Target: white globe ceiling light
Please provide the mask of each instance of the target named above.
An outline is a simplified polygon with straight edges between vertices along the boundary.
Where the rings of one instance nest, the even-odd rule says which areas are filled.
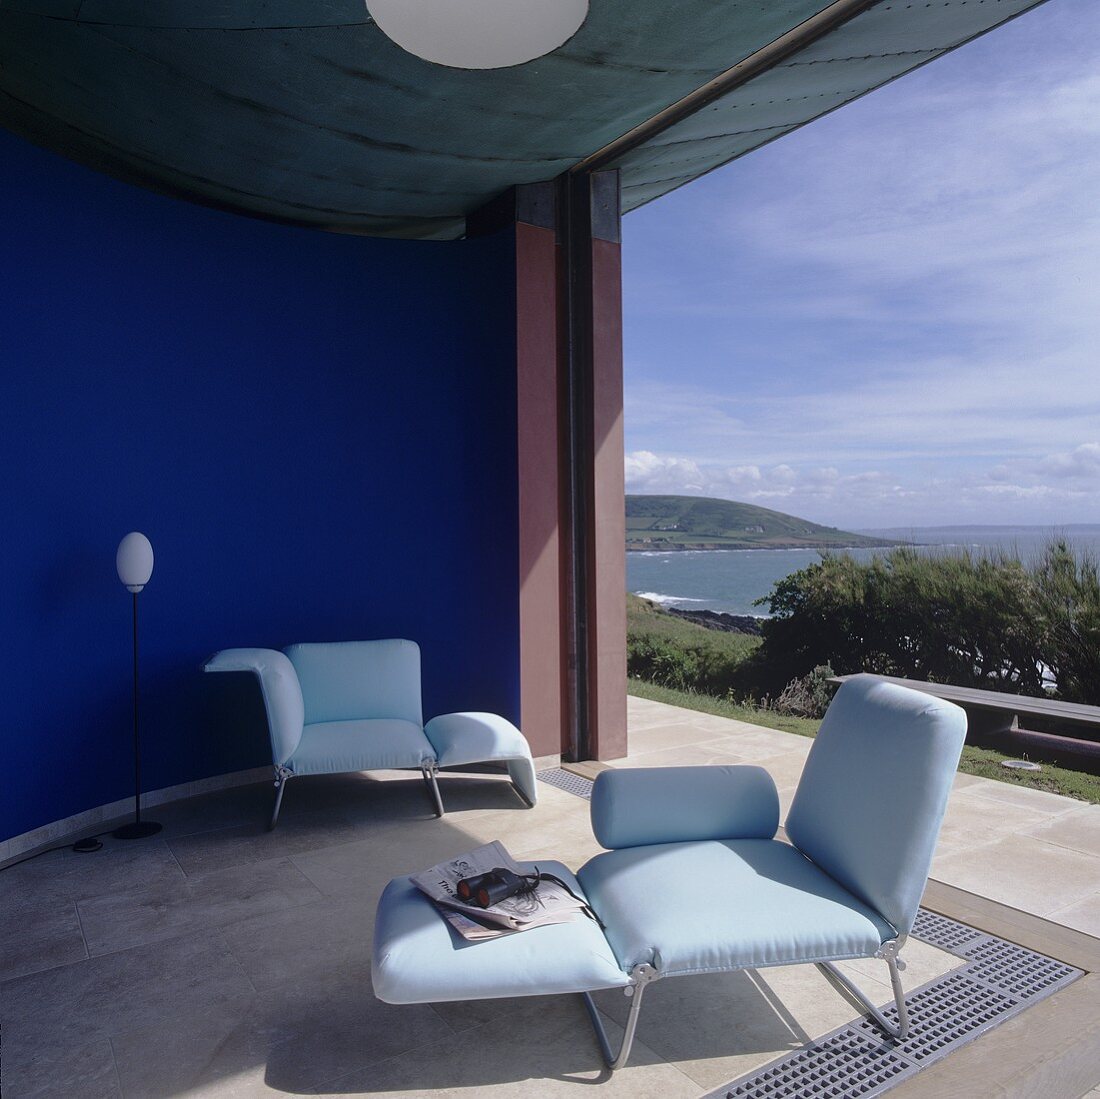
[[[365,0],[368,12],[380,29],[399,46],[422,59],[444,66],[468,69],[489,69],[518,65],[552,52],[574,35],[587,17],[589,0]]]

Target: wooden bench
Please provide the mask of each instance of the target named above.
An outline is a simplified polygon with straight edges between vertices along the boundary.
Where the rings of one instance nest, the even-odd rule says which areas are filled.
[[[967,743],[1027,752],[1054,761],[1083,765],[1095,774],[1100,766],[1100,707],[952,685],[926,682],[888,676],[875,677],[910,688],[956,703],[966,712],[968,721]],[[1019,728],[1020,721],[1037,718],[1045,725],[1067,729],[1067,733],[1038,732]],[[832,676],[828,681],[839,685],[853,676]],[[1074,731],[1085,735],[1079,737],[1068,735]]]

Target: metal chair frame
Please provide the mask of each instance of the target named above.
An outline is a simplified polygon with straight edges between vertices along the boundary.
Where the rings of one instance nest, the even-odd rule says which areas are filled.
[[[904,1041],[908,1034],[909,1022],[900,975],[906,965],[898,956],[906,936],[885,943],[872,957],[886,961],[888,968],[899,1024],[892,1025],[866,995],[831,962],[814,963],[830,983],[847,999],[854,1002],[894,1041]],[[582,996],[607,1067],[613,1072],[625,1066],[631,1053],[645,990],[650,984],[662,978],[659,970],[647,963],[639,963],[630,972],[631,983],[622,990],[632,1001],[618,1052],[612,1049],[604,1024],[590,992],[583,992]]]

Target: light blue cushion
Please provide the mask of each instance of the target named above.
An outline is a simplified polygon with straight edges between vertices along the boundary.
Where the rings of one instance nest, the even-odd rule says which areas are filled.
[[[378,718],[398,719],[423,725],[422,715],[419,648],[412,640],[387,639],[374,641],[296,644],[284,650],[297,671],[304,700],[306,723]]]
[[[258,676],[265,706],[274,763],[282,766],[294,754],[302,737],[304,717],[303,696],[294,667],[284,654],[276,650],[257,648],[233,648],[215,653],[204,665],[205,672],[248,672]]]
[[[615,769],[600,772],[592,790],[591,813],[593,833],[602,846],[613,849],[694,840],[738,838],[771,839],[779,828],[779,802],[774,782],[763,768],[752,766],[710,766]]]
[[[595,856],[577,873],[589,899],[607,926],[607,938],[624,970],[646,961],[664,976],[871,956],[894,932],[878,915],[817,868],[791,846],[778,840],[741,839],[679,843],[616,850]]]
[[[965,737],[966,717],[958,706],[868,675],[846,681],[832,701],[809,755],[785,825],[791,842],[831,876],[883,915],[901,933],[909,933],[926,883],[937,838]]]
[[[537,799],[537,786],[529,745],[522,733],[511,722],[493,713],[467,712],[442,715],[431,719],[425,727],[425,732],[435,749],[438,762],[441,767],[477,762],[505,761],[511,779],[533,805]]]
[[[385,1002],[401,1004],[568,993],[623,986],[628,983],[597,923],[583,916],[570,923],[537,928],[484,942],[469,943],[452,930],[434,907],[406,877],[389,882],[379,902],[372,955],[372,979],[375,994]],[[572,873],[559,862],[538,862],[539,869],[557,875],[579,893],[581,889]],[[537,864],[524,863],[529,871]]]
[[[297,775],[338,773],[379,769],[396,769],[417,768],[434,759],[434,751],[419,725],[405,721],[385,719],[365,720],[305,724],[300,744],[286,765]]]

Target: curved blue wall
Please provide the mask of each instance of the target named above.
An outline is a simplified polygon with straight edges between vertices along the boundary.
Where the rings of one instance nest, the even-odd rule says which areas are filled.
[[[140,599],[146,789],[153,789],[270,762],[260,708],[198,668],[207,654],[221,647],[389,636],[412,637],[422,645],[426,715],[464,707],[518,714],[514,255],[510,238],[443,244],[362,239],[280,227],[178,202],[105,178],[0,132],[0,581],[2,585],[0,766],[0,840],[132,793],[129,598],[113,571],[116,543],[130,529],[145,531],[155,547],[156,571]]]

